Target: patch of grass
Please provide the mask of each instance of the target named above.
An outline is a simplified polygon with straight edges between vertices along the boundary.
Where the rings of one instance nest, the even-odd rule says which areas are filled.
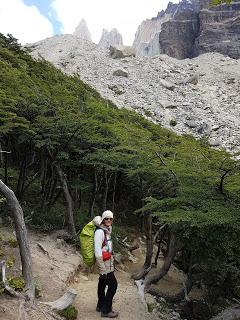
[[[148,312],[151,312],[149,313],[153,312],[153,311],[155,307],[155,303],[147,303],[147,306]]]
[[[7,268],[12,268],[13,267],[15,262],[15,258],[13,257],[8,257],[8,258],[6,262]]]
[[[78,312],[76,308],[72,305],[70,305],[70,306],[63,310],[57,312],[62,316],[66,318],[65,319],[69,320],[73,320],[77,319]]]
[[[23,278],[21,277],[13,277],[9,276],[8,279],[9,285],[17,291],[23,291],[24,287],[25,287],[25,283]]]
[[[18,243],[16,238],[12,237],[11,236],[8,240],[8,243],[10,247],[15,248],[18,246]]]

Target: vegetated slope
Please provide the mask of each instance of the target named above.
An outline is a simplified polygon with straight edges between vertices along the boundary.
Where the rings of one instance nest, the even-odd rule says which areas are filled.
[[[71,197],[75,223],[78,229],[93,216],[108,208],[116,212],[116,220],[135,225],[141,220],[141,212],[152,212],[154,219],[153,229],[157,229],[159,225],[166,222],[183,244],[184,252],[179,264],[186,267],[184,257],[191,257],[192,264],[197,265],[194,281],[201,281],[210,290],[214,284],[223,296],[226,280],[230,291],[237,293],[239,268],[239,198],[240,194],[239,175],[239,164],[227,152],[210,149],[205,139],[198,141],[190,136],[180,136],[151,122],[134,112],[124,109],[118,109],[109,101],[104,99],[93,89],[79,80],[76,76],[67,76],[44,60],[35,61],[27,53],[22,51],[14,39],[1,36],[0,59],[0,111],[1,115],[0,130],[0,140],[2,149],[11,152],[5,160],[5,170],[1,167],[0,176],[16,193],[23,206],[27,220],[35,227],[50,229],[67,226],[68,222],[65,212],[67,205],[63,191],[67,185]],[[64,189],[59,173],[59,167],[65,178]],[[6,216],[7,212],[4,201],[0,208]],[[133,213],[136,209],[140,215],[138,219]]]
[[[178,60],[164,55],[160,55],[150,58],[131,57],[118,60],[110,58],[109,52],[92,43],[70,35],[61,35],[43,40],[30,46],[32,53],[35,57],[43,57],[68,74],[74,74],[94,88],[105,98],[110,99],[119,107],[123,107],[134,110],[143,115],[152,121],[181,134],[192,134],[197,137],[206,137],[212,146],[219,146],[231,151],[238,150],[240,143],[240,131],[238,130],[240,122],[239,112],[240,108],[239,88],[240,82],[240,61],[229,58],[217,53],[207,53],[193,59]],[[125,71],[125,76],[116,76],[113,72],[119,69]]]

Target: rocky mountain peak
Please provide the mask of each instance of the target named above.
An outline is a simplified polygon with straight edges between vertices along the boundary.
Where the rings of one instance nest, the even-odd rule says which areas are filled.
[[[139,27],[135,36],[134,45],[137,56],[153,56],[160,53],[163,53],[175,58],[180,59],[191,58],[203,53],[210,52],[218,52],[238,59],[240,56],[240,5],[239,1],[234,1],[230,4],[223,4],[215,7],[210,6],[210,0],[183,0],[176,4],[169,2],[166,10],[159,12],[155,18],[145,20]]]
[[[89,41],[93,41],[92,40],[91,34],[89,30],[86,22],[85,19],[82,19],[76,28],[73,34],[75,36],[79,38],[84,39]]]
[[[103,47],[104,48],[110,48],[110,46],[123,45],[123,41],[122,36],[116,28],[114,28],[109,32],[108,30],[104,29],[103,29],[101,37],[99,42],[99,46]]]

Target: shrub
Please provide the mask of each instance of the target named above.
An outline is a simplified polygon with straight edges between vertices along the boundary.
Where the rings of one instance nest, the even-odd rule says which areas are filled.
[[[172,126],[176,126],[177,124],[176,120],[175,119],[171,119],[170,122],[171,127]]]

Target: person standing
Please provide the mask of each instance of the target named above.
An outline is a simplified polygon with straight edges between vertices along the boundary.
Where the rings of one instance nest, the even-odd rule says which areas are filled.
[[[118,312],[112,311],[112,301],[117,289],[117,282],[116,278],[114,274],[114,268],[113,247],[111,238],[113,218],[113,213],[109,210],[105,210],[102,215],[102,221],[100,227],[96,229],[94,236],[94,248],[97,265],[99,270],[98,292],[98,301],[96,311],[101,312],[101,317],[114,318],[118,317]],[[106,286],[107,288],[107,292],[105,292]]]

